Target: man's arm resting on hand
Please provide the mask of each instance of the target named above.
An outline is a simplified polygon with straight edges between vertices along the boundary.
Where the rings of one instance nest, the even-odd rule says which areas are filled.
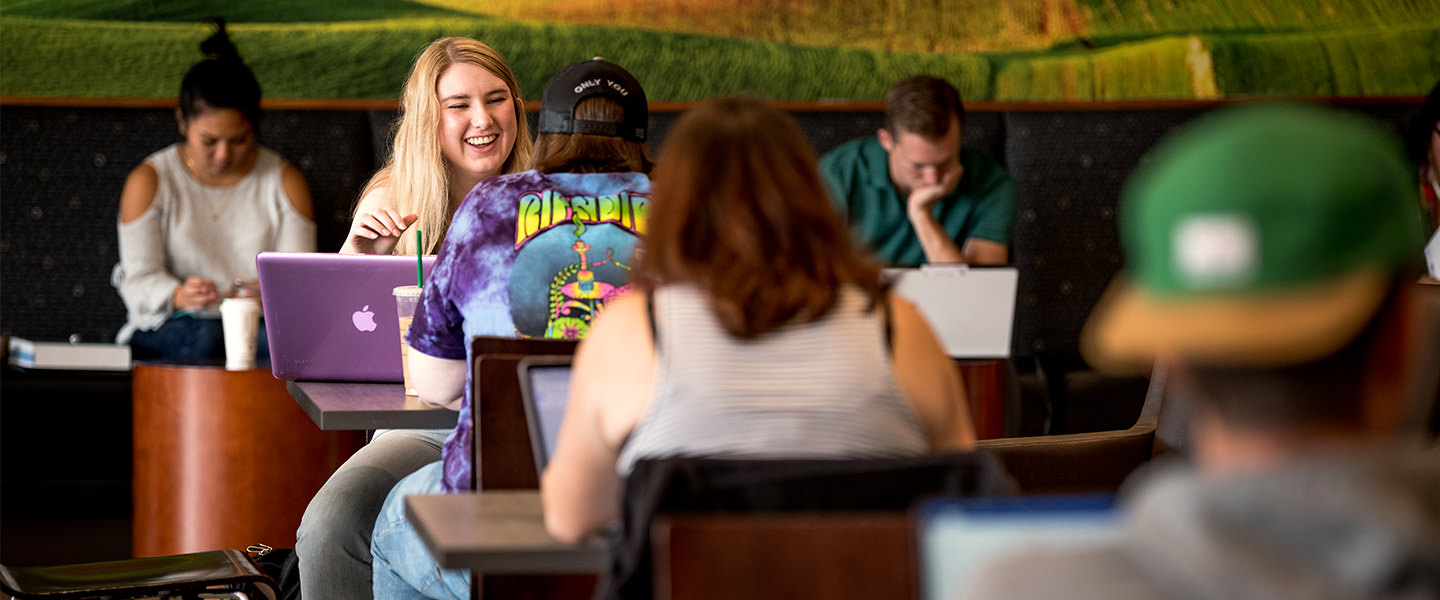
[[[968,238],[965,242],[963,249],[952,240],[940,224],[927,210],[922,213],[911,212],[910,220],[929,264],[968,264],[986,266],[1008,264],[1008,246],[997,242],[975,238]]]
[[[935,217],[926,208],[922,211],[912,208],[909,215],[909,219],[924,252],[927,263],[936,264],[967,263],[966,256],[961,249],[949,236]]]

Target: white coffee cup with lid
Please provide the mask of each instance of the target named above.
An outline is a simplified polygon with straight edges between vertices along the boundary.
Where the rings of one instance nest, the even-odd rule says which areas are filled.
[[[261,309],[258,299],[251,297],[225,298],[221,303],[220,308],[226,353],[226,370],[246,370],[255,368],[256,362],[258,331]]]

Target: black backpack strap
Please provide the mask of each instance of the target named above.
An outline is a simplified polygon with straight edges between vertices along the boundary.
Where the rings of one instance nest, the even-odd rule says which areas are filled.
[[[659,349],[658,346],[659,341],[657,331],[657,327],[654,306],[654,290],[647,290],[641,293],[645,293],[646,313],[653,344],[657,353]]]
[[[881,310],[884,323],[884,333],[887,355],[893,356],[893,313],[891,309],[890,296],[888,291],[882,291],[879,305]]]

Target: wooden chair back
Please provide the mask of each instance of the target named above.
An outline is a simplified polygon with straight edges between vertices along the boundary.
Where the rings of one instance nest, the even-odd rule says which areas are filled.
[[[515,489],[538,489],[539,482],[535,467],[518,374],[518,363],[527,356],[573,355],[578,342],[570,340],[526,339],[477,336],[471,340],[471,412],[474,453],[472,480],[480,490]]]
[[[597,597],[609,600],[654,597],[655,550],[652,537],[654,525],[662,518],[694,515],[754,517],[758,519],[805,515],[830,518],[866,513],[904,515],[919,502],[930,497],[1008,495],[1015,488],[994,458],[982,453],[949,453],[908,457],[849,459],[766,459],[679,457],[639,460],[626,480],[619,533],[611,538],[611,565]],[[823,520],[807,521],[814,528],[794,531],[813,531],[787,560],[800,560],[801,550],[842,537]],[[770,521],[754,521],[756,544],[772,539],[776,549],[786,547],[784,528],[768,532],[764,527]],[[766,593],[751,595],[737,592],[728,597],[784,597]],[[902,554],[886,550],[885,555],[909,565]],[[832,527],[842,531],[853,524],[838,520]],[[804,561],[796,562],[797,573],[804,573]],[[735,560],[744,562],[746,553],[736,553]],[[907,597],[883,592],[878,597]],[[708,554],[700,554],[697,560],[711,560]],[[794,597],[811,597],[809,590]],[[719,541],[723,530],[713,531]],[[908,533],[903,544],[908,554]]]
[[[745,598],[828,600],[872,598],[918,598],[914,525],[906,512],[857,513],[671,514],[658,518],[651,529],[654,552],[655,598],[662,600],[710,600]]]

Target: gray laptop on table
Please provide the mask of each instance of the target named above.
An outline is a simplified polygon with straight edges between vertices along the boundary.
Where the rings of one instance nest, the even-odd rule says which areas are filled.
[[[256,257],[273,375],[278,379],[365,382],[403,382],[399,326],[393,288],[416,283],[417,262],[414,256],[263,252]],[[424,258],[424,271],[427,275],[433,266],[434,256]]]
[[[522,359],[518,366],[519,381],[537,474],[542,474],[553,452],[568,400],[572,356],[531,356]]]
[[[895,292],[914,303],[930,324],[948,355],[954,358],[979,359],[1010,358],[1019,271],[1013,267],[976,267],[956,265],[885,269],[885,275],[892,278]]]

